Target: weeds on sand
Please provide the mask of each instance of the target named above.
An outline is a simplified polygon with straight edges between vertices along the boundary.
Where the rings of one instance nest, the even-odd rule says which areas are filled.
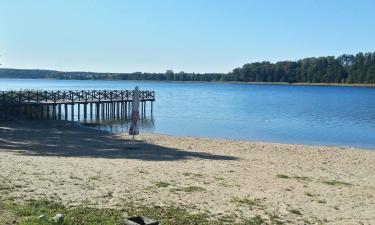
[[[318,203],[323,204],[327,203],[326,202],[326,200],[322,199],[324,200],[318,200]]]
[[[48,200],[35,200],[22,203],[8,202],[4,205],[12,217],[5,217],[4,210],[0,210],[0,221],[3,224],[10,224],[14,222],[20,225],[54,225],[53,216],[58,213],[62,213],[65,215],[63,225],[95,225],[99,224],[104,225],[118,225],[123,224],[124,214],[128,217],[141,215],[158,220],[164,225],[194,225],[198,224],[203,225],[222,225],[226,224],[237,225],[257,225],[266,224],[265,219],[258,215],[252,218],[248,218],[237,224],[235,216],[225,216],[218,218],[214,218],[208,213],[193,213],[186,208],[173,206],[166,206],[162,207],[156,206],[138,206],[132,203],[128,203],[120,209],[103,209],[88,207],[84,205],[73,207],[66,207],[60,203]],[[37,218],[41,215],[45,216],[42,218]]]
[[[306,181],[313,181],[313,179],[309,177],[305,176],[293,176],[293,177],[283,174],[277,174],[276,176],[277,178],[286,179],[292,179]],[[349,186],[353,185],[351,183],[335,180],[323,180],[322,183],[333,186]],[[308,186],[303,186],[306,187]]]
[[[290,177],[286,175],[282,174],[277,174],[276,176],[277,178],[286,179],[290,179]]]
[[[279,216],[273,213],[269,213],[267,212],[265,213],[269,216],[270,224],[277,225],[283,225],[284,223]]]
[[[297,209],[288,209],[289,212],[296,215],[302,215],[301,211]]]
[[[182,174],[185,176],[190,176],[198,178],[202,178],[204,176],[202,174],[196,173],[191,173],[187,172]]]
[[[311,181],[313,180],[309,177],[305,176],[293,176],[293,179],[298,180],[307,181]]]
[[[83,179],[73,175],[70,175],[69,178],[75,180],[83,180]]]
[[[247,197],[248,198],[243,198],[233,197],[231,200],[232,203],[236,203],[237,205],[246,206],[250,209],[259,208],[263,208],[263,206],[260,199],[251,199]]]
[[[8,209],[15,213],[16,217],[16,224],[27,225],[50,225],[55,224],[52,219],[54,215],[58,213],[62,213],[66,216],[63,224],[68,225],[84,224],[89,225],[100,224],[107,225],[111,225],[122,224],[123,221],[122,216],[120,211],[112,209],[99,209],[82,206],[72,208],[68,208],[59,203],[48,200],[33,200],[20,204],[12,203],[8,204]],[[42,219],[37,217],[41,215],[45,215]]]
[[[254,217],[245,219],[242,222],[236,223],[236,218],[232,215],[228,215],[220,217],[215,219],[208,213],[191,213],[189,209],[181,207],[171,206],[161,207],[157,206],[153,206],[145,207],[146,206],[138,207],[132,207],[128,206],[124,211],[129,215],[143,215],[147,217],[152,218],[159,220],[161,224],[166,225],[204,225],[222,225],[226,224],[237,225],[264,225],[266,221],[262,217],[258,215]]]
[[[260,216],[258,215],[254,217],[246,220],[242,223],[244,224],[249,225],[261,225],[266,224],[266,221]]]
[[[349,183],[335,180],[324,180],[326,181],[322,181],[322,183],[333,186],[350,186],[353,184]]]
[[[88,181],[95,181],[100,179],[100,176],[90,176],[89,178],[88,176]]]
[[[313,197],[315,196],[310,192],[306,192],[304,193],[306,196]]]
[[[283,174],[277,174],[276,176],[277,178],[286,179],[291,179],[303,181],[312,181],[312,178],[305,176],[290,176]]]
[[[207,190],[202,187],[196,186],[188,186],[186,187],[180,187],[172,189],[172,191],[177,192],[185,192],[189,193],[196,192],[202,192]]]
[[[143,174],[149,174],[149,172],[145,170],[140,169],[139,168],[138,173]]]
[[[164,182],[160,181],[162,182],[157,182],[156,181],[155,186],[159,188],[162,187],[167,187],[171,185],[171,184],[167,182]]]

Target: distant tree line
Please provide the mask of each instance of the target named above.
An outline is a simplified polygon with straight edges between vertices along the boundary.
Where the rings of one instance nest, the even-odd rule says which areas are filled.
[[[338,57],[331,56],[314,58],[316,57],[301,59],[297,61],[283,61],[272,63],[266,61],[246,64],[239,68],[235,68],[232,72],[226,73],[186,73],[182,71],[177,73],[173,72],[172,70],[168,70],[164,73],[144,73],[140,72],[130,73],[105,73],[83,72],[65,72],[46,70],[0,69],[0,78],[21,78],[38,79],[42,78],[47,79],[76,79],[85,80],[104,79],[127,80],[144,80],[167,81],[200,81],[247,82],[277,82],[298,83],[302,82],[309,83],[333,83],[356,84],[375,84],[375,52],[371,53],[359,53],[355,55],[349,55],[345,54]]]

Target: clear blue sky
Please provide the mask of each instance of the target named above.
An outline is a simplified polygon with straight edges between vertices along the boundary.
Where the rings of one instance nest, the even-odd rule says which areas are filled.
[[[54,69],[68,71],[135,72],[133,71],[154,72],[163,72],[169,68],[177,72],[183,70],[187,72],[227,72],[248,62],[262,61],[295,60],[303,57],[333,55],[337,56],[343,53],[350,53],[375,51],[375,0],[369,0],[198,0],[86,0],[0,0],[0,59],[1,67]]]

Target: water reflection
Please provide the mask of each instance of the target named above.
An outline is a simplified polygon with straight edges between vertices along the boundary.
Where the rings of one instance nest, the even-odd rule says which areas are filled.
[[[107,118],[95,119],[87,121],[81,121],[81,125],[97,129],[102,130],[113,132],[128,132],[130,125],[130,118],[126,117],[121,117],[123,118]],[[154,119],[151,115],[150,117],[144,117],[140,118],[140,131],[147,132],[153,132],[155,129],[155,123]]]

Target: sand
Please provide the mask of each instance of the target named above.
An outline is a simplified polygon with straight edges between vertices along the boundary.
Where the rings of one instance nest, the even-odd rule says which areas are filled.
[[[0,122],[0,185],[10,185],[14,188],[8,195],[18,201],[24,201],[28,199],[49,198],[61,201],[67,205],[87,204],[97,207],[119,207],[130,202],[145,205],[177,205],[199,212],[207,212],[218,218],[224,215],[235,215],[240,219],[260,215],[266,218],[276,214],[281,220],[296,224],[304,224],[308,222],[315,224],[375,224],[375,151],[358,149],[266,143],[170,136],[153,134],[143,134],[137,137],[138,142],[133,146],[127,135],[113,134],[82,127],[67,122],[39,121]]]

